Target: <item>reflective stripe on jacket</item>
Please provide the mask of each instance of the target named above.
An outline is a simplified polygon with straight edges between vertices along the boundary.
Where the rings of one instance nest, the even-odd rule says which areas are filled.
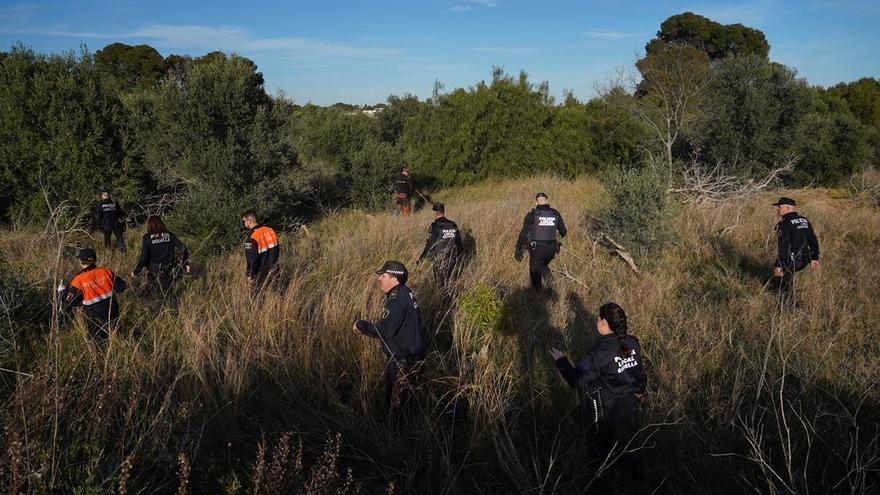
[[[111,270],[102,266],[101,267],[87,268],[74,277],[70,285],[78,289],[82,292],[83,306],[88,306],[113,297],[113,281],[115,276]]]

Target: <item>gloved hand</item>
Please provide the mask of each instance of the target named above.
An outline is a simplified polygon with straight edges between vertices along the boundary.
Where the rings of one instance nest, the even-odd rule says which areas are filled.
[[[521,262],[523,259],[523,251],[521,247],[517,247],[515,251],[514,258],[517,262]]]

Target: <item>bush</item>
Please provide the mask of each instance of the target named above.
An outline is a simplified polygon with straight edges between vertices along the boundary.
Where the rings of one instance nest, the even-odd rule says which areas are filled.
[[[492,287],[482,283],[478,283],[459,298],[458,304],[463,313],[465,323],[483,332],[499,332],[505,323],[505,306]]]
[[[253,207],[247,200],[239,197],[219,187],[205,184],[195,187],[187,192],[181,201],[177,204],[173,213],[170,218],[170,223],[179,235],[196,241],[195,245],[188,246],[192,249],[200,245],[213,246],[215,251],[220,251],[222,248],[232,246],[244,239],[244,232],[240,224],[240,215],[246,210]]]
[[[605,183],[611,200],[611,207],[602,215],[602,220],[608,234],[621,243],[635,256],[642,258],[643,262],[648,260],[648,256],[655,253],[672,241],[674,237],[671,231],[670,221],[675,212],[674,204],[669,192],[670,180],[670,173],[661,167],[653,165],[649,165],[642,168],[623,169],[610,175]]]

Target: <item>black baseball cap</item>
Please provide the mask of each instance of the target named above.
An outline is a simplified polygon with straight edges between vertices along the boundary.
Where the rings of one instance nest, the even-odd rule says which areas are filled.
[[[95,250],[90,248],[84,248],[79,251],[77,258],[84,262],[92,262],[96,261],[97,256]]]
[[[777,206],[786,205],[796,206],[796,202],[792,199],[787,197],[780,197],[777,202],[773,203],[773,206]]]
[[[547,194],[543,192],[540,192],[536,194],[535,199],[541,198],[542,197],[546,199],[548,198]]]
[[[398,261],[392,260],[388,260],[383,263],[382,267],[375,272],[377,274],[387,273],[395,277],[402,282],[405,282],[408,276],[408,272],[404,264]]]
[[[445,212],[445,205],[441,202],[434,202],[432,205],[432,210],[436,212]]]

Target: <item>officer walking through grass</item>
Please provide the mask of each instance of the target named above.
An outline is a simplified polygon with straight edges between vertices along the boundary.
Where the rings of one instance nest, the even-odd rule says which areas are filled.
[[[409,168],[403,167],[398,175],[394,178],[394,190],[396,198],[395,203],[395,212],[400,215],[407,217],[411,214],[412,208],[412,198],[416,188],[411,176],[411,172]]]
[[[792,198],[782,197],[773,204],[780,219],[775,228],[778,236],[778,251],[774,266],[774,277],[779,278],[779,294],[785,302],[790,301],[792,296],[795,273],[809,266],[813,269],[819,268],[819,248],[817,238],[810,222],[796,212],[796,203]]]
[[[461,234],[455,222],[445,217],[445,205],[439,201],[432,204],[435,220],[429,225],[427,242],[419,258],[420,262],[429,256],[432,262],[435,279],[438,285],[445,286],[452,280],[459,259],[463,251],[462,246]]]
[[[174,233],[168,231],[160,217],[152,214],[147,221],[147,233],[143,235],[141,250],[137,265],[132,272],[132,277],[137,277],[145,267],[148,271],[148,275],[150,279],[155,281],[164,295],[169,292],[175,279],[179,274],[181,270],[190,273],[191,269],[188,261],[189,255],[188,249],[177,237]],[[180,252],[180,262],[177,261],[177,252]]]
[[[101,192],[101,200],[96,209],[96,215],[97,225],[103,235],[105,248],[112,248],[111,235],[115,235],[117,244],[120,251],[124,253],[126,249],[123,236],[123,224],[120,219],[125,215],[117,203],[112,198],[109,192]]]
[[[561,375],[572,388],[584,388],[587,396],[581,403],[581,421],[586,426],[595,427],[596,452],[603,460],[611,453],[615,443],[621,439],[620,432],[635,412],[636,401],[645,391],[647,380],[646,371],[642,360],[640,342],[633,336],[629,335],[626,312],[613,301],[600,306],[597,327],[599,336],[588,355],[574,366],[560,350],[551,347],[550,352]]]
[[[269,284],[277,271],[277,265],[280,255],[280,247],[276,231],[270,227],[258,223],[256,213],[249,211],[243,214],[241,218],[244,225],[249,231],[244,244],[244,249],[246,261],[246,272],[253,296],[259,294],[265,286]]]
[[[385,392],[385,403],[389,408],[398,404],[403,408],[410,403],[416,383],[417,366],[424,359],[426,351],[425,339],[422,333],[418,303],[412,291],[405,285],[408,279],[408,271],[401,262],[388,260],[376,271],[378,286],[385,295],[382,316],[378,322],[357,319],[352,328],[353,333],[361,334],[380,340],[380,348],[388,358],[382,376]]]
[[[94,249],[87,248],[79,250],[78,257],[81,270],[70,282],[66,287],[60,287],[62,307],[67,311],[81,306],[89,335],[96,343],[103,344],[109,336],[109,330],[112,322],[119,317],[119,307],[116,296],[125,290],[127,285],[124,279],[116,276],[112,270],[103,266],[95,266],[97,257]]]
[[[556,236],[558,232],[561,237],[566,237],[567,230],[560,212],[548,205],[548,198],[545,193],[541,192],[536,195],[536,207],[526,215],[516,245],[514,257],[516,261],[521,261],[523,257],[523,249],[529,248],[529,271],[532,287],[537,290],[541,290],[545,282],[550,283],[549,277],[551,276],[549,264],[558,252],[560,246]]]

